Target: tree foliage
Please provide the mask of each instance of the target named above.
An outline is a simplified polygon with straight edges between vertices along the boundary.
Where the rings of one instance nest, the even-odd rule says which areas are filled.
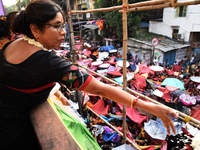
[[[100,19],[105,19],[107,22],[109,26],[113,28],[115,32],[118,37],[118,38],[122,39],[123,37],[123,28],[122,13],[119,13],[118,10],[113,10],[115,11],[103,12],[97,12],[96,11],[95,16]],[[143,14],[142,12],[129,12],[131,13],[127,13],[127,22],[128,36],[131,37],[135,37],[136,35],[136,30],[140,28],[140,24]],[[96,0],[94,4],[94,7],[97,8],[104,8],[111,7],[115,6],[122,5],[123,1],[121,0]],[[136,0],[132,0],[132,4],[133,3],[139,2]]]

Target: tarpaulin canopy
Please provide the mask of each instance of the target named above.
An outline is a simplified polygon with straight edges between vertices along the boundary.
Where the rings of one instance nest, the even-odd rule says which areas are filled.
[[[184,82],[182,82],[179,80],[175,78],[166,78],[162,83],[161,85],[165,86],[168,85],[175,87],[177,87],[183,90],[185,90],[184,86]]]
[[[181,72],[182,68],[182,66],[177,65],[173,65],[173,70],[176,71]]]
[[[151,119],[147,124],[145,121],[144,125],[144,129],[148,134],[149,135],[154,139],[163,140],[165,140],[166,136],[167,138],[167,133],[164,133],[158,126],[156,122],[157,121],[155,121]]]
[[[0,16],[3,15],[5,15],[5,11],[2,0],[0,0]]]
[[[68,130],[74,138],[78,143],[80,145],[81,149],[94,149],[101,150],[101,149],[96,141],[92,135],[89,131],[81,122],[74,118],[63,110],[58,106],[55,103],[55,107],[59,113],[63,122]]]
[[[137,111],[136,108],[131,108],[130,106],[126,106],[126,115],[133,121],[139,124],[140,125],[143,121],[147,120],[147,116],[140,115]],[[119,106],[122,111],[123,109],[123,105],[118,103],[118,107]]]
[[[137,150],[135,148],[127,144],[122,144],[124,145],[121,145],[112,149],[113,150]]]
[[[105,106],[105,104],[103,100],[104,99],[100,99],[98,102],[91,107],[96,113],[100,115],[104,115],[105,116],[108,112],[109,105]]]

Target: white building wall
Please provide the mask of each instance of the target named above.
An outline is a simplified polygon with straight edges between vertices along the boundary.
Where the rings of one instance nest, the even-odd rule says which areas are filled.
[[[172,34],[173,30],[171,26],[179,26],[179,33],[182,34],[183,34],[183,38],[185,41],[189,41],[190,32],[200,32],[200,4],[198,5],[191,5],[187,6],[187,10],[186,17],[176,17],[176,9],[172,8],[165,8],[163,12],[163,22],[154,21],[150,21],[149,24],[149,32],[150,32],[167,36],[168,37],[172,38]],[[178,2],[185,1],[187,0],[178,0]]]

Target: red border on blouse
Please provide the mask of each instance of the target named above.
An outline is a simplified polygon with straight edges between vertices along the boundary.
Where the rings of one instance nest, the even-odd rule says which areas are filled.
[[[84,83],[78,90],[80,91],[84,90],[87,85],[88,85],[92,78],[92,76],[90,74],[89,76]]]

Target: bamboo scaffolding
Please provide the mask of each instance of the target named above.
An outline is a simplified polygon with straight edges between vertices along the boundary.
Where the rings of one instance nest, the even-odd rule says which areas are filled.
[[[175,7],[189,5],[195,5],[200,4],[200,0],[194,0],[196,1],[191,1],[181,2],[177,2],[175,3]]]
[[[101,119],[109,126],[113,129],[119,134],[123,137],[124,136],[123,133],[122,133],[116,128],[104,119],[89,107],[87,105],[87,109],[88,109],[97,116]],[[131,144],[133,144],[131,145],[137,149],[137,150],[141,150],[137,144],[136,143],[132,143],[134,142],[132,141],[128,138],[127,139],[127,136],[125,140],[129,142]],[[125,130],[124,129],[126,128],[124,128],[123,127],[123,131],[127,131]]]
[[[67,0],[66,4],[67,4],[68,18],[68,25],[70,37],[70,43],[71,45],[70,54],[73,54],[73,58],[72,59],[73,63],[77,61],[76,60],[75,55],[73,50],[75,50],[75,46],[74,35],[72,21],[70,10],[70,4],[69,0]]]
[[[122,9],[123,6],[121,5],[119,6],[115,6],[106,8],[102,8],[87,10],[71,11],[71,14],[86,13],[99,12],[103,12],[117,10]],[[129,8],[138,7],[152,5],[163,4],[167,2],[169,2],[169,0],[155,0],[157,1],[153,1],[141,2],[133,4],[129,4]]]
[[[167,3],[169,4],[154,5],[141,7],[130,8],[129,11],[129,12],[134,11],[140,11],[147,10],[160,9],[164,8],[171,7],[171,3]],[[120,13],[122,13],[122,10],[117,11]]]
[[[169,109],[173,109],[172,110],[177,112],[179,115],[179,119],[183,121],[183,120],[187,115],[177,110],[174,110],[174,109],[167,106],[163,104],[159,103],[159,102],[154,100],[149,97],[143,95],[127,87],[127,91],[128,91],[139,96],[144,99],[149,100],[149,101],[155,103],[153,104],[162,105],[169,108]],[[87,70],[88,71],[92,72],[92,73],[101,77],[107,80],[112,83],[121,87],[123,87],[120,83],[116,82],[111,79],[108,78],[93,71],[82,65],[79,64],[77,65]],[[193,126],[198,127],[196,128],[200,129],[200,121],[197,120],[191,117],[191,121],[190,119],[189,124],[191,124]]]
[[[131,8],[130,7],[129,12],[134,11],[141,11],[146,10],[161,9],[171,7],[173,7],[171,3],[165,3],[167,4],[155,5],[140,7]],[[174,5],[175,7],[189,5],[195,5],[200,4],[200,0],[195,0],[197,1],[182,2],[176,2]],[[121,13],[122,13],[122,10],[117,11]]]
[[[129,11],[140,11],[144,10],[159,9],[167,8],[168,7],[175,7],[189,5],[195,5],[200,4],[200,0],[189,1],[183,2],[174,2],[174,5],[170,0],[159,0],[157,1],[153,1],[141,2],[133,4],[129,4]],[[117,10],[119,10],[119,12],[121,12],[123,11],[118,9],[122,9],[122,6],[115,6],[113,7],[103,8],[93,9],[89,10],[71,11],[71,14],[85,13],[102,12]],[[167,4],[166,7],[164,6],[166,5],[158,5],[160,4],[165,4],[166,2],[170,2],[172,3]],[[157,6],[152,7],[154,6],[152,5],[157,5]],[[148,6],[151,5],[153,6]],[[168,5],[170,4],[170,6]],[[145,6],[147,7],[144,7]],[[131,9],[132,8],[134,9]]]
[[[127,91],[126,90],[127,84],[127,79],[126,74],[127,76],[127,70],[126,72],[127,68],[126,66],[127,56],[127,36],[128,38],[127,33],[127,16],[128,4],[128,0],[123,0],[123,6],[124,4],[123,10],[123,14],[122,18],[123,24],[123,90]],[[123,129],[127,128],[126,127],[126,107],[127,106],[123,105]],[[123,138],[125,144],[126,134],[126,130],[123,130]]]

